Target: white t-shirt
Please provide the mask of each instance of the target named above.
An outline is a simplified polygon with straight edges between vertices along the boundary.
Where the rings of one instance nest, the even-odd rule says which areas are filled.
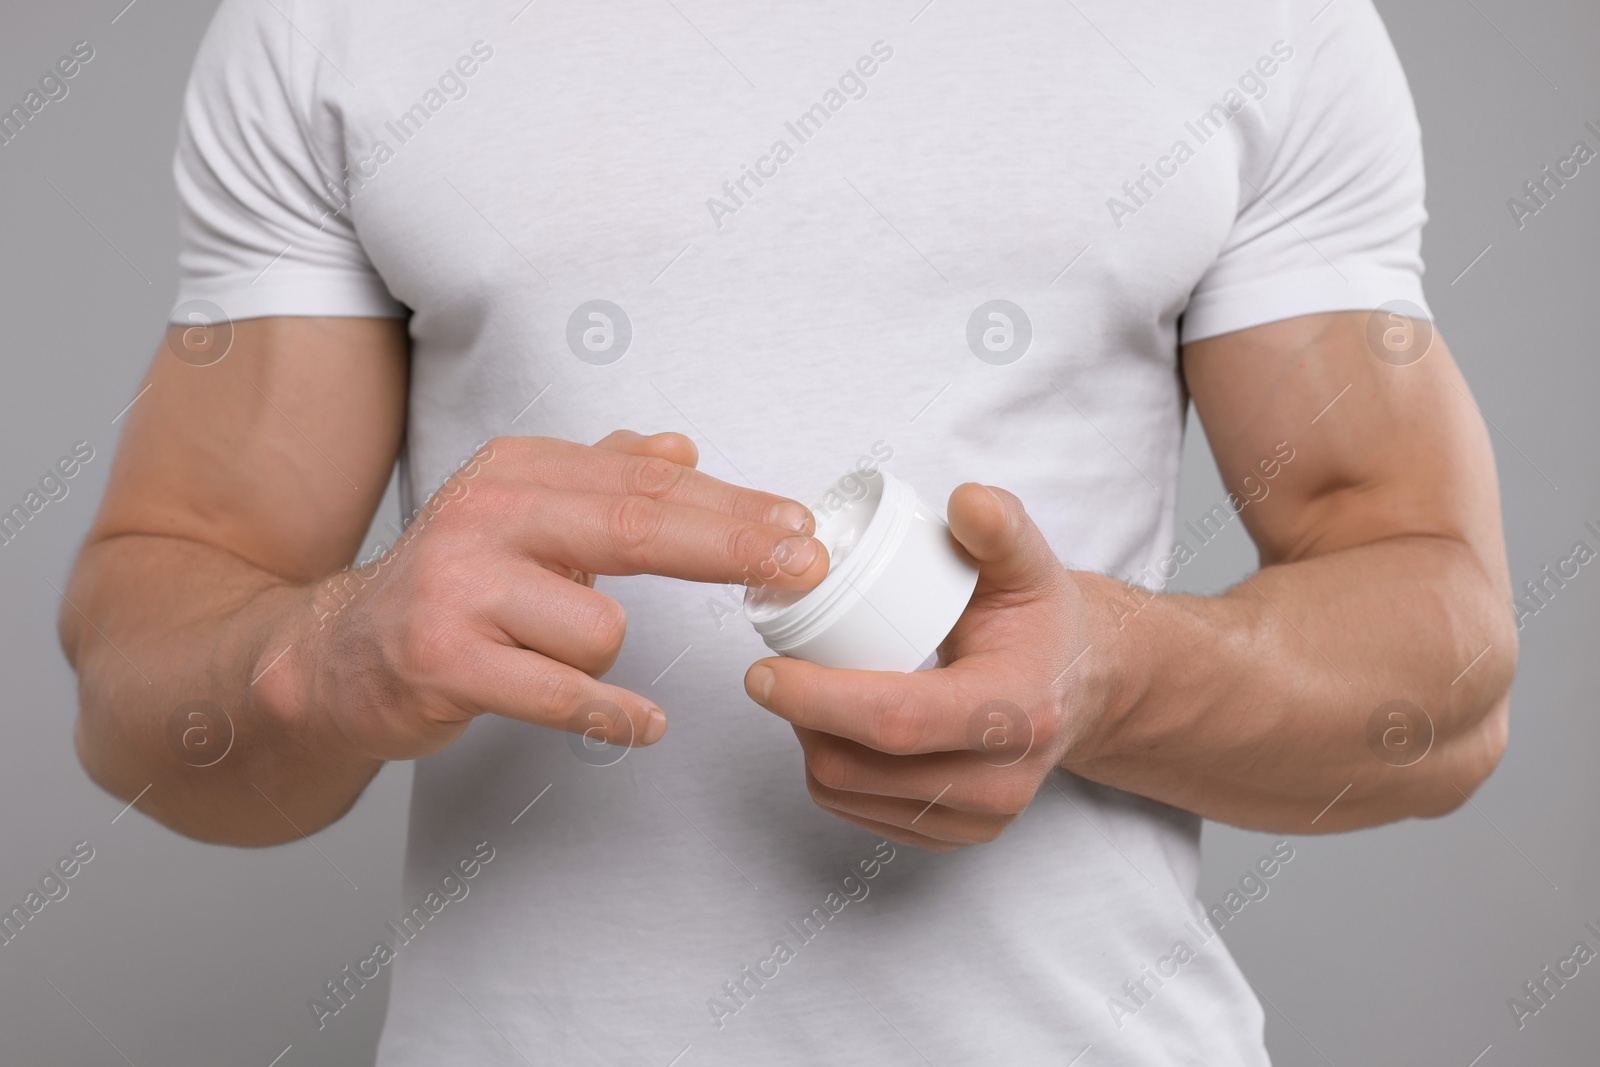
[[[690,433],[709,473],[808,501],[861,459],[881,463],[936,502],[966,479],[1015,490],[1068,566],[1142,576],[1170,552],[1185,406],[1178,343],[1296,315],[1422,299],[1419,244],[1424,215],[1419,133],[1404,76],[1370,0],[865,5],[838,0],[791,4],[224,0],[197,59],[175,168],[184,207],[180,320],[209,301],[234,319],[274,315],[409,316],[413,366],[404,490],[415,507],[486,437],[521,432],[592,442],[617,427]],[[672,726],[652,749],[588,754],[568,735],[487,716],[416,769],[405,890],[412,931],[350,931],[351,974],[393,973],[382,1067],[504,1064],[1069,1064],[1264,1064],[1263,1012],[1196,902],[1198,817],[1058,772],[998,842],[939,855],[884,844],[812,805],[791,728],[744,697],[740,675],[765,649],[739,616],[737,591],[642,576],[600,582],[629,612],[628,642],[609,680],[659,700]],[[312,1012],[338,1026],[332,992]]]

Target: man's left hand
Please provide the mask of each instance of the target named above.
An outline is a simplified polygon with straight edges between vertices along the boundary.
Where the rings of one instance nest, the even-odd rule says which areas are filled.
[[[940,649],[940,667],[915,673],[831,669],[793,658],[767,658],[752,665],[744,680],[750,698],[791,723],[804,750],[809,791],[818,805],[849,822],[896,841],[938,851],[994,840],[1028,805],[1047,777],[1094,725],[1105,702],[1102,687],[1084,684],[1090,648],[1084,604],[1090,583],[1108,580],[1064,569],[1015,495],[968,482],[953,492],[948,509],[951,532],[980,565],[975,596]]]

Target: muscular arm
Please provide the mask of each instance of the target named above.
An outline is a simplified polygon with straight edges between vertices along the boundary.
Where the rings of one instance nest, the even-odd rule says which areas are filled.
[[[1411,366],[1393,366],[1374,357],[1365,340],[1367,313],[1340,313],[1288,320],[1194,343],[1183,352],[1185,375],[1227,487],[1246,503],[1238,514],[1260,550],[1261,570],[1220,597],[1158,596],[1140,604],[1107,579],[1091,582],[1090,595],[1105,611],[1088,639],[1103,648],[1099,679],[1115,695],[1099,724],[1064,762],[1074,772],[1241,826],[1280,831],[1332,831],[1451,811],[1489,774],[1506,746],[1509,686],[1517,653],[1492,451],[1481,419],[1442,340]],[[1397,699],[1419,706],[1427,718],[1388,720],[1388,761],[1369,744],[1368,721],[1380,706]],[[1295,457],[1268,480],[1264,472],[1284,442]]]
[[[195,367],[171,354],[185,350],[178,330],[150,364],[146,392],[130,411],[106,495],[71,577],[58,619],[62,646],[79,675],[80,711],[75,737],[80,760],[100,785],[129,800],[147,787],[140,809],[201,839],[258,845],[295,838],[290,818],[309,832],[345,812],[381,764],[355,755],[310,719],[295,725],[263,715],[251,701],[255,671],[292,640],[295,626],[309,618],[312,582],[351,563],[388,480],[403,428],[406,375],[404,324],[387,319],[253,319],[236,324],[232,349],[215,365]],[[171,743],[168,721],[180,706],[201,699],[221,706],[236,731],[231,750],[215,767],[194,768]],[[220,719],[209,723],[214,742],[226,732]]]
[[[614,433],[594,448],[549,438],[496,438],[442,488],[402,541],[333,597],[323,582],[351,563],[385,487],[401,437],[407,384],[405,326],[389,320],[281,318],[240,322],[226,358],[203,368],[159,352],[127,425],[106,496],[72,575],[58,619],[62,645],[79,675],[78,753],[95,781],[181,832],[206,840],[253,846],[293,840],[341,817],[386,759],[412,759],[446,747],[480,714],[490,713],[617,743],[653,743],[667,726],[663,712],[641,696],[599,681],[619,652],[626,621],[618,604],[592,589],[593,574],[655,573],[704,582],[758,580],[780,588],[809,588],[828,568],[806,509],[792,501],[718,482],[694,469],[695,447],[682,435]],[[218,762],[178,742],[189,723],[181,709],[196,700],[219,707],[208,727],[220,748],[224,714],[236,733]]]
[[[990,841],[1021,813],[1058,768],[1233,824],[1281,832],[1333,831],[1452,810],[1491,772],[1506,745],[1508,688],[1517,656],[1492,457],[1482,422],[1442,341],[1412,366],[1383,363],[1367,348],[1365,312],[1291,319],[1192,344],[1184,354],[1184,372],[1241,519],[1260,549],[1262,569],[1219,596],[1154,595],[1098,574],[1065,570],[1015,495],[971,482],[956,489],[949,502],[950,529],[981,566],[977,591],[941,650],[941,668],[912,674],[831,669],[783,658],[759,660],[745,675],[751,698],[792,723],[806,755],[807,784],[818,805],[877,834],[936,850]],[[1204,519],[1214,532],[1230,518],[1226,508]],[[1395,700],[1421,709],[1389,719]]]

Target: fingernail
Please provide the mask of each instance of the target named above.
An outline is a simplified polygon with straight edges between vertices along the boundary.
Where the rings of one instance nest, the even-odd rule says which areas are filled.
[[[776,545],[774,559],[783,572],[792,576],[802,575],[814,564],[818,555],[818,543],[810,537],[797,536],[785,538]]]
[[[767,702],[776,680],[775,672],[769,667],[762,665],[752,666],[747,675],[747,690],[755,701],[764,706]]]
[[[648,721],[643,731],[642,742],[646,745],[654,744],[664,735],[667,725],[667,719],[663,712],[657,707],[651,706]]]
[[[782,501],[772,507],[767,516],[767,524],[802,533],[809,533],[811,522],[810,512],[804,506],[792,501]]]

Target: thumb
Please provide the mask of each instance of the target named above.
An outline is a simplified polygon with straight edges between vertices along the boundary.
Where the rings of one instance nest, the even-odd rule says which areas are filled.
[[[980,565],[980,584],[991,589],[1024,591],[1054,581],[1062,571],[1061,564],[1017,497],[1005,490],[974,483],[965,483],[955,489],[949,501],[948,520],[953,535]]]

